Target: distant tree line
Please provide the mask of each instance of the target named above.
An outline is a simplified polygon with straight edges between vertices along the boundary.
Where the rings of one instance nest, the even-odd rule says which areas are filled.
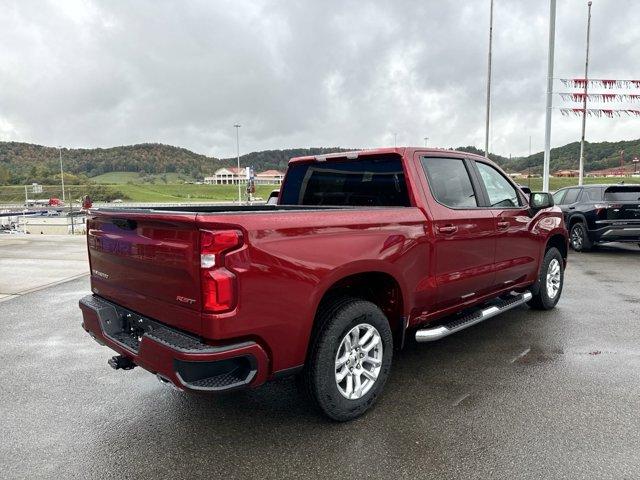
[[[585,171],[589,171],[606,169],[620,166],[620,152],[624,151],[625,164],[630,164],[634,157],[640,158],[640,139],[636,140],[613,142],[599,142],[595,143],[585,142]],[[542,174],[544,152],[538,152],[530,156],[509,158],[502,156],[490,154],[490,158],[495,161],[509,172],[522,172],[531,169],[532,173]],[[563,146],[551,149],[551,155],[550,168],[551,172],[567,169],[577,169],[579,165],[580,142],[574,142]],[[458,149],[472,153],[483,154],[480,150],[474,147],[462,147]]]
[[[91,177],[110,172],[138,172],[144,175],[177,173],[197,180],[211,174],[218,168],[236,165],[236,158],[219,159],[195,153],[183,148],[160,144],[150,143],[109,148],[81,149],[62,149],[66,183],[84,184],[90,182]],[[0,185],[37,183],[46,184],[55,184],[60,182],[59,152],[57,148],[17,142],[0,142]],[[621,149],[625,151],[625,158],[629,161],[635,156],[640,156],[640,140],[615,142],[586,143],[586,171],[619,166]],[[253,166],[257,171],[272,169],[285,170],[290,158],[307,155],[316,155],[348,150],[336,147],[320,147],[259,151],[241,156],[241,164]],[[490,157],[508,171],[523,171],[531,168],[531,172],[542,173],[543,153],[539,152],[530,156],[509,158],[491,153]],[[578,168],[579,143],[575,142],[551,150],[551,171]],[[482,154],[479,149],[470,146],[457,149],[473,153]]]

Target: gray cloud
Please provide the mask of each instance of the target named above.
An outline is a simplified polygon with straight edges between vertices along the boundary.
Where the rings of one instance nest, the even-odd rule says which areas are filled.
[[[107,0],[55,2],[0,0],[0,140],[17,140],[51,145],[106,146],[143,142],[170,143],[220,157],[234,154],[234,122],[242,123],[242,151],[299,146],[370,146],[391,145],[396,132],[399,144],[421,144],[425,135],[436,146],[483,145],[488,13],[488,0],[446,2],[433,0],[287,2],[283,1],[121,1]],[[530,134],[535,152],[542,148],[543,137],[548,1],[496,0],[495,15],[492,151],[503,154],[526,155]],[[630,0],[595,0],[593,10],[592,77],[634,78],[639,76],[640,36],[633,19],[640,18],[640,3]],[[556,76],[582,77],[586,13],[586,1],[570,0],[558,2]],[[638,138],[638,119],[588,119],[589,140]],[[579,139],[579,120],[554,114],[553,144],[562,144]]]

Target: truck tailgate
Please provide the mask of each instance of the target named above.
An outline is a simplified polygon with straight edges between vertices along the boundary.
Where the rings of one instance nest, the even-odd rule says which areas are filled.
[[[87,233],[93,292],[142,315],[157,319],[167,324],[199,334],[201,329],[201,300],[199,275],[198,232],[195,221],[196,213],[136,213],[113,211],[97,211],[89,218]]]

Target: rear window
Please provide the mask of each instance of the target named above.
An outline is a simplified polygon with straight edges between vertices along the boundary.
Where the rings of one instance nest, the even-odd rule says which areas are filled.
[[[405,178],[400,157],[396,155],[383,155],[352,160],[335,159],[324,162],[318,162],[290,165],[282,191],[280,203],[284,205],[368,206],[410,206]]]
[[[616,186],[614,187],[608,187],[605,191],[604,196],[604,200],[615,201],[640,201],[640,186],[633,186],[635,187],[627,186]]]

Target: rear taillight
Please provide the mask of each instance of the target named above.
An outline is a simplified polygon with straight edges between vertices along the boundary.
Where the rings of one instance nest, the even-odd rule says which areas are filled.
[[[201,285],[203,305],[205,311],[218,313],[231,310],[235,307],[237,300],[237,290],[236,286],[237,280],[235,274],[224,267],[224,254],[242,245],[242,232],[237,230],[222,230],[216,231],[200,230]]]
[[[599,219],[603,217],[603,213],[606,213],[606,211],[609,206],[608,204],[604,203],[595,203],[594,206],[596,215]]]

